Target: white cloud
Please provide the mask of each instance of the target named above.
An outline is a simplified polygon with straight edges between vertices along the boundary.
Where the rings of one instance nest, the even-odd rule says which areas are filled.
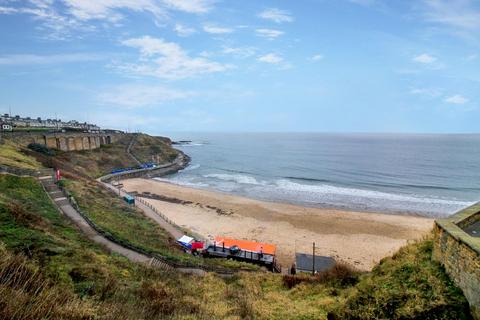
[[[294,21],[294,19],[288,11],[282,10],[275,8],[271,8],[265,10],[258,14],[258,18],[259,17],[263,19],[270,20],[277,23],[290,22]]]
[[[148,106],[157,106],[171,101],[183,99],[190,97],[195,94],[193,92],[189,92],[177,90],[161,86],[131,85],[121,85],[109,89],[105,92],[102,93],[97,96],[97,100],[100,104],[107,105],[119,106],[131,109]]]
[[[231,28],[221,27],[213,25],[205,25],[204,27],[203,25],[203,30],[208,33],[213,34],[225,34],[232,33],[234,30]]]
[[[25,6],[19,7],[12,10],[7,10],[13,8],[5,8],[0,11],[0,14],[10,14],[14,13],[21,14],[26,14],[31,16],[41,24],[37,27],[41,32],[43,38],[58,40],[70,39],[72,35],[72,30],[91,31],[96,29],[93,25],[85,25],[73,17],[59,13],[52,4],[52,2],[48,0],[30,0]]]
[[[427,7],[425,11],[425,16],[427,21],[442,24],[461,29],[476,30],[480,29],[480,11],[474,8],[474,1],[470,0],[459,0],[455,1],[451,0],[423,0]]]
[[[315,61],[319,61],[325,58],[324,57],[324,56],[320,54],[317,54],[313,56],[310,59],[310,60]]]
[[[53,64],[60,64],[91,61],[101,60],[103,58],[101,56],[93,54],[77,53],[73,53],[71,54],[42,55],[28,54],[0,55],[0,65],[30,65]]]
[[[437,58],[432,56],[428,54],[420,54],[422,55],[415,56],[412,60],[415,62],[426,64],[431,64],[437,61]]]
[[[446,103],[455,104],[459,105],[464,104],[469,102],[469,100],[461,95],[457,94],[446,98],[445,101]]]
[[[224,47],[222,51],[225,54],[233,55],[233,56],[241,58],[247,58],[252,56],[256,54],[257,49],[253,47]]]
[[[178,35],[182,37],[187,37],[195,33],[196,31],[195,29],[184,25],[179,23],[176,23],[174,29],[174,30],[177,34]]]
[[[202,57],[191,58],[177,43],[167,42],[162,39],[146,36],[138,38],[134,38],[123,41],[122,44],[129,47],[140,49],[141,57],[137,63],[129,63],[115,66],[120,71],[138,75],[149,76],[172,80],[193,77],[202,74],[221,72],[231,68],[231,66],[212,61]]]
[[[284,61],[285,60],[281,57],[273,53],[270,53],[259,57],[257,60],[261,62],[272,64],[278,64]]]
[[[169,18],[169,11],[174,10],[197,14],[205,13],[212,9],[215,0],[30,0],[19,2],[18,6],[0,6],[0,14],[27,14],[32,16],[41,23],[38,27],[42,33],[42,37],[61,40],[70,38],[74,36],[79,37],[73,31],[91,32],[103,27],[110,26],[118,26],[121,20],[125,19],[125,11],[129,11],[149,13],[154,16],[155,23],[158,24],[158,20]],[[98,20],[105,23],[99,26],[92,24],[89,20]],[[4,3],[10,3],[9,0]]]
[[[425,96],[431,98],[436,98],[442,95],[442,91],[440,89],[434,88],[413,88],[410,90],[410,94],[415,95]]]
[[[207,12],[212,9],[213,1],[208,0],[127,0],[62,0],[66,5],[70,7],[70,13],[81,20],[100,19],[105,19],[111,21],[117,21],[123,17],[118,11],[126,9],[139,12],[149,12],[159,18],[165,17],[168,9],[176,10],[185,12],[198,14]]]
[[[164,3],[169,7],[173,9],[190,13],[196,13],[198,14],[205,13],[211,10],[213,6],[216,1],[212,0],[163,0]]]
[[[466,57],[468,58],[465,58],[469,61],[472,61],[477,59],[478,57],[478,55],[476,54],[472,54]]]
[[[369,6],[375,4],[376,4],[377,1],[375,0],[349,0],[349,2],[365,6]]]
[[[117,10],[122,9],[127,9],[139,12],[149,12],[159,18],[166,17],[166,11],[157,1],[149,0],[123,0],[119,1],[113,0],[63,0],[63,1],[67,7],[68,5],[70,14],[80,20],[90,20],[94,19],[105,20],[112,22],[116,22],[122,19],[123,15]]]
[[[16,13],[19,11],[15,8],[9,7],[0,7],[0,14],[11,14]]]
[[[261,28],[255,30],[257,36],[258,36],[270,39],[274,39],[284,34],[284,32],[279,30],[271,29],[267,29]]]

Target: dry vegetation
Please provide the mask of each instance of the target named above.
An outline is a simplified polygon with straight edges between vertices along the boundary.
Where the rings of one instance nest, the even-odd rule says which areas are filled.
[[[20,147],[12,141],[5,139],[0,144],[0,165],[9,166],[22,169],[38,169],[42,165],[33,158],[26,155],[22,153]]]
[[[97,178],[108,173],[115,169],[139,166],[138,164],[126,151],[129,144],[134,136],[133,134],[124,134],[115,143],[108,145],[103,145],[99,148],[93,150],[89,150],[70,152],[55,151],[55,156],[49,157],[44,154],[35,153],[34,156],[45,165],[63,168],[69,171],[77,173],[85,177]],[[152,158],[162,164],[174,160],[179,152],[170,146],[170,139],[161,137],[154,137],[142,134],[136,134],[135,143],[131,151],[140,162],[152,162]],[[14,148],[14,143],[10,143]],[[10,161],[10,165],[15,165]]]
[[[178,154],[176,150],[171,147],[171,140],[167,138],[161,137],[155,137],[144,134],[137,134],[136,141],[131,151],[141,162],[152,162],[154,158],[156,162],[157,160],[161,163],[169,162],[174,160]]]
[[[331,271],[314,276],[302,275],[291,277],[262,272],[241,273],[226,279],[210,274],[204,277],[162,272],[132,263],[120,256],[109,254],[88,240],[57,211],[37,181],[32,178],[0,175],[0,319],[279,319],[379,319],[470,319],[465,298],[453,284],[439,265],[431,260],[432,240],[428,239],[408,245],[392,257],[385,259],[370,273],[360,274],[341,264]],[[72,174],[70,183],[73,191],[84,196],[101,199],[83,203],[83,207],[107,228],[121,236],[153,250],[165,250],[169,242],[161,231],[146,225],[144,218],[95,187],[89,181]],[[76,155],[69,155],[79,161],[74,166],[86,170]],[[9,150],[17,157],[24,155],[14,148]],[[92,161],[86,155],[84,160],[89,166]],[[27,157],[22,163],[35,162]]]

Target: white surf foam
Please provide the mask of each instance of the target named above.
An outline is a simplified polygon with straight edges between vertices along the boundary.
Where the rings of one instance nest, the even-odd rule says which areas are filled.
[[[200,164],[193,164],[195,165],[191,165],[185,168],[186,169],[179,170],[179,172],[183,172],[190,171],[200,168]]]
[[[222,174],[218,173],[220,174],[207,174],[203,176],[206,178],[213,178],[225,181],[229,181],[241,184],[261,185],[265,185],[265,182],[261,181],[259,181],[255,178],[251,176],[239,174]]]
[[[314,185],[297,183],[286,179],[276,180],[276,186],[284,190],[305,193],[314,193],[328,195],[337,195],[373,199],[388,200],[402,202],[408,202],[431,203],[447,205],[464,206],[471,205],[471,202],[462,201],[451,199],[444,199],[407,195],[395,194],[377,191],[333,186],[324,184]]]

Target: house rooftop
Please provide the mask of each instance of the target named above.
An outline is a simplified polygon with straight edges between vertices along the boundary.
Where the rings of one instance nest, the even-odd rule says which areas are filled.
[[[296,253],[296,269],[299,271],[313,271],[313,255],[302,253]],[[315,272],[321,272],[326,271],[335,266],[335,261],[332,257],[324,256],[319,256],[315,255]]]

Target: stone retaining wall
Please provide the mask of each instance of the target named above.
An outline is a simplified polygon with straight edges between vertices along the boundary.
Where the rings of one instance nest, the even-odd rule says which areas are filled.
[[[461,288],[470,305],[472,314],[475,319],[480,320],[480,238],[476,238],[471,236],[462,230],[467,221],[471,223],[479,220],[473,220],[480,218],[480,203],[465,209],[446,219],[442,219],[435,221],[433,258],[444,266],[446,271],[458,287]]]
[[[132,170],[114,174],[109,174],[100,178],[101,181],[108,183],[115,180],[120,180],[136,178],[150,178],[164,176],[170,174],[175,173],[187,167],[190,161],[190,158],[182,152],[180,152],[176,159],[171,163],[166,164],[155,167],[156,168],[136,169]]]
[[[70,133],[66,133],[44,134],[36,133],[17,135],[13,135],[12,138],[26,145],[30,143],[36,143],[41,144],[53,149],[58,149],[64,151],[73,151],[90,150],[98,148],[102,145],[114,143],[120,138],[121,134],[109,133]]]

